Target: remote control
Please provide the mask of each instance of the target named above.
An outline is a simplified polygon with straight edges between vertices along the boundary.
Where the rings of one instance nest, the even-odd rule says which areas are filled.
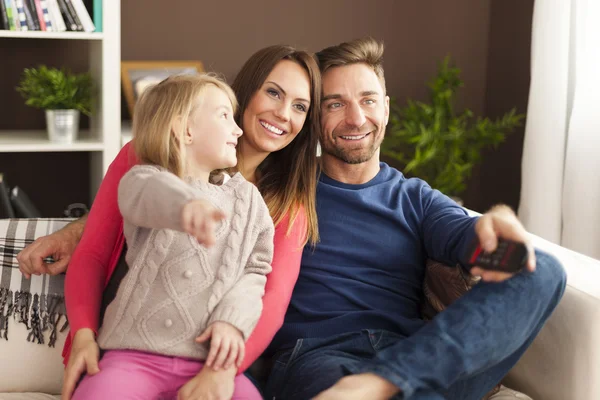
[[[516,273],[522,270],[526,265],[528,257],[528,251],[526,247],[523,243],[505,239],[499,238],[496,250],[490,253],[483,250],[476,237],[469,247],[468,253],[466,259],[469,267],[476,266],[486,270],[491,270],[512,273]]]

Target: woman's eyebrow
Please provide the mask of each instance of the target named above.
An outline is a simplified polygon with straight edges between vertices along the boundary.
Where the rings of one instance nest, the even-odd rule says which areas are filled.
[[[269,83],[275,86],[282,92],[284,96],[287,95],[286,91],[279,85],[276,83],[272,81],[268,81],[265,83]],[[308,103],[309,105],[310,103],[310,101],[306,99],[300,98],[296,99],[296,100]]]

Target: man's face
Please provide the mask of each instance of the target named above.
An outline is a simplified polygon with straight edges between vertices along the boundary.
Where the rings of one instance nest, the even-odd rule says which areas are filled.
[[[321,145],[324,153],[335,157],[349,164],[359,164],[371,160],[379,148],[383,140],[386,126],[389,118],[389,97],[385,96],[383,87],[373,69],[364,64],[355,64],[347,66],[335,67],[328,70],[322,77],[323,87]]]

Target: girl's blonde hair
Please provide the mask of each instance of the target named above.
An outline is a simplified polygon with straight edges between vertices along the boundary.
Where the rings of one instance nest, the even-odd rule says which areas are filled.
[[[213,74],[206,73],[202,74],[172,76],[145,90],[136,102],[133,118],[133,147],[136,155],[141,163],[157,165],[165,168],[179,177],[183,177],[185,169],[185,153],[183,149],[183,138],[186,131],[189,117],[199,104],[198,99],[209,85],[213,85],[226,93],[230,100],[234,114],[237,109],[237,102],[234,92],[225,82]]]

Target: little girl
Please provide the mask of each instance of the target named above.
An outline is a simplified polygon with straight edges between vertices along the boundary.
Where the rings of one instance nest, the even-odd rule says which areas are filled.
[[[239,367],[244,355],[244,343],[260,317],[266,276],[271,270],[274,228],[268,209],[257,189],[238,173],[231,177],[223,173],[211,177],[211,172],[236,166],[236,143],[242,132],[233,119],[237,102],[231,88],[220,80],[209,75],[173,76],[144,91],[137,103],[133,123],[135,152],[141,164],[132,168],[121,180],[118,193],[118,204],[124,219],[124,232],[128,248],[126,256],[129,271],[122,281],[115,299],[107,309],[98,339],[99,346],[106,351],[99,364],[100,372],[84,378],[75,392],[74,399],[140,399],[175,398],[180,387],[191,380],[204,367]],[[261,399],[258,391],[244,375],[236,377],[234,398]],[[179,398],[188,398],[194,388],[187,387],[187,393]]]

